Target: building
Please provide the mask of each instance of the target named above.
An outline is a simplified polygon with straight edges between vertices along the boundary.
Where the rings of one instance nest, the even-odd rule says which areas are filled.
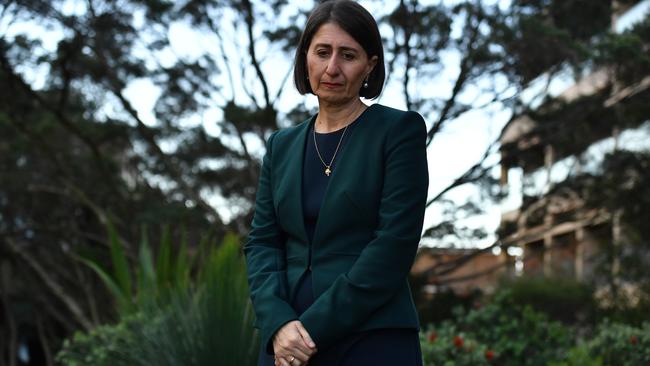
[[[584,169],[581,160],[576,158],[596,144],[608,139],[613,141],[612,149],[619,149],[619,137],[623,131],[635,128],[647,121],[650,114],[650,76],[626,85],[614,79],[612,70],[600,68],[570,87],[558,96],[545,102],[534,110],[512,119],[504,128],[501,139],[501,183],[504,189],[520,192],[519,207],[502,213],[499,237],[504,245],[522,248],[524,252],[517,262],[517,270],[528,275],[551,275],[568,276],[581,280],[593,279],[595,259],[602,244],[611,243],[618,246],[621,242],[622,226],[619,213],[593,207],[587,208],[580,193],[563,184],[561,174],[554,174],[560,162],[571,165],[569,174],[578,174]],[[514,168],[521,172],[521,187],[514,187],[509,175]],[[634,116],[624,115],[623,110],[633,109],[625,107],[646,108],[643,114]],[[617,19],[629,10],[629,3],[627,7],[617,7],[612,22],[615,28]],[[616,273],[618,264],[614,262],[612,268]]]
[[[424,296],[430,299],[437,293],[452,290],[456,295],[467,296],[478,290],[490,294],[495,288],[500,277],[509,272],[513,265],[513,258],[507,255],[505,251],[495,254],[491,251],[478,251],[474,249],[450,248],[421,248],[411,269],[411,275],[419,277],[423,277],[426,284],[423,288]]]

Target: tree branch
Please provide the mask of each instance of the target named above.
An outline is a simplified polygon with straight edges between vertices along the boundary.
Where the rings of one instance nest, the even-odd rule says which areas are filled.
[[[191,198],[201,207],[205,210],[212,219],[215,225],[223,225],[221,218],[214,208],[210,205],[191,187],[185,181],[177,168],[171,161],[168,155],[164,153],[156,141],[154,134],[139,117],[136,111],[120,90],[114,85],[111,89],[112,93],[116,96],[121,103],[126,112],[137,122],[136,129],[153,150],[157,157],[160,158],[174,182],[176,182],[186,196]],[[108,68],[107,75],[109,75]]]
[[[401,28],[404,36],[403,43],[399,48],[403,51],[406,59],[406,63],[404,68],[403,77],[403,81],[402,86],[407,110],[411,110],[413,106],[410,94],[408,90],[408,86],[410,82],[410,78],[409,73],[412,67],[412,59],[410,41],[411,37],[413,33],[410,28],[408,23],[404,24],[403,23]],[[408,12],[408,9],[404,1],[405,0],[400,0],[400,5],[404,10],[404,12]]]
[[[433,140],[433,138],[441,129],[443,125],[448,119],[448,114],[456,102],[456,99],[464,87],[466,82],[469,78],[471,62],[470,61],[473,56],[474,51],[473,47],[478,37],[479,33],[478,29],[480,22],[473,27],[469,26],[471,23],[471,13],[469,13],[466,20],[467,26],[469,28],[470,38],[467,43],[467,49],[463,58],[460,64],[460,70],[450,96],[446,101],[444,106],[437,120],[433,124],[427,135],[427,146],[429,146]]]
[[[36,321],[38,337],[40,342],[42,346],[43,352],[45,354],[46,366],[54,366],[54,361],[51,349],[46,337],[45,330],[42,323],[43,323],[42,314],[40,313],[36,315]]]
[[[270,95],[268,86],[260,65],[256,55],[255,46],[255,41],[253,33],[254,21],[253,9],[250,0],[242,0],[242,4],[245,12],[245,22],[247,26],[247,34],[249,42],[248,50],[251,58],[251,61],[256,72],[258,78],[262,86],[265,102],[266,103],[265,108],[269,108],[273,104],[270,99]]]
[[[87,136],[63,113],[63,109],[56,108],[52,106],[40,95],[36,92],[23,80],[21,76],[17,75],[11,65],[4,52],[0,52],[0,65],[9,78],[11,84],[21,89],[30,97],[43,107],[47,111],[51,113],[56,117],[55,120],[59,122],[65,129],[71,132],[73,136],[77,137],[84,145],[86,145],[101,168],[102,173],[106,178],[108,169],[105,163],[105,159],[95,143],[91,138]],[[63,95],[58,107],[64,107]]]
[[[25,262],[49,290],[53,294],[65,305],[68,310],[74,317],[77,322],[81,325],[84,330],[89,331],[93,326],[92,322],[86,317],[81,307],[76,301],[75,299],[68,295],[64,289],[58,283],[54,281],[52,276],[41,265],[25,248],[21,248],[10,238],[5,237],[4,241],[8,244],[8,248]]]
[[[220,30],[218,26],[212,22],[212,19],[210,19],[210,28],[214,33],[218,40],[220,53],[223,62],[225,66],[226,72],[229,82],[231,89],[232,94],[230,99],[233,100],[235,99],[235,91],[236,89],[234,83],[233,73],[229,64],[230,60],[228,57],[223,45],[224,41],[219,30]]]
[[[485,151],[481,159],[473,165],[459,177],[455,179],[452,183],[442,190],[435,196],[426,203],[426,208],[438,200],[448,192],[457,187],[465,184],[475,182],[483,178],[496,166],[500,165],[500,161],[486,167],[482,166],[489,156],[493,147],[500,141],[500,137],[492,142]]]
[[[4,315],[6,319],[8,332],[9,332],[9,339],[7,344],[8,348],[8,354],[9,366],[16,366],[17,336],[17,329],[15,320],[10,311],[11,308],[8,295],[10,278],[9,277],[9,267],[3,262],[0,271],[0,298],[2,301],[2,307],[4,310]],[[2,362],[4,352],[0,356],[0,362]]]

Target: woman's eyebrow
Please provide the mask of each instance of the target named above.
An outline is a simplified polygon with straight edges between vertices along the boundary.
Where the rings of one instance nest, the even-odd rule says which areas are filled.
[[[337,49],[344,51],[349,51],[358,52],[358,49],[353,47],[347,46],[341,46]],[[319,47],[332,48],[332,45],[327,43],[318,43],[314,45],[314,49],[315,48]]]
[[[356,48],[344,46],[342,46],[338,48],[341,50],[346,51],[358,52],[358,49]]]

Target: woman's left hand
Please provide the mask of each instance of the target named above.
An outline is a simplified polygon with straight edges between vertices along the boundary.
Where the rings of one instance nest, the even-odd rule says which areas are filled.
[[[317,351],[316,346],[306,329],[302,325],[300,321],[297,320],[289,322],[278,330],[273,339],[273,345],[275,356],[275,366],[302,366],[307,364],[310,357]]]

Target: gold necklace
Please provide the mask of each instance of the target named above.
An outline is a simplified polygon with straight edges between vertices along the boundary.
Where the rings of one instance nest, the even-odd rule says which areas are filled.
[[[339,148],[349,124],[344,128],[344,129],[343,133],[340,138],[332,158],[329,164],[326,164],[321,155],[317,145],[316,138],[315,126],[314,125],[313,131],[313,135],[314,143],[317,153],[318,156],[325,168],[324,173],[329,177],[332,171],[331,168],[333,162],[339,149]]]
[[[353,119],[351,123],[348,123],[344,129],[343,133],[340,138],[332,158],[329,164],[325,163],[325,162],[320,153],[317,143],[316,139],[315,122],[313,129],[313,135],[314,143],[318,156],[325,168],[324,173],[329,177],[332,172],[332,165],[347,130],[348,126],[358,118],[363,113],[364,109],[362,108],[360,113]]]

